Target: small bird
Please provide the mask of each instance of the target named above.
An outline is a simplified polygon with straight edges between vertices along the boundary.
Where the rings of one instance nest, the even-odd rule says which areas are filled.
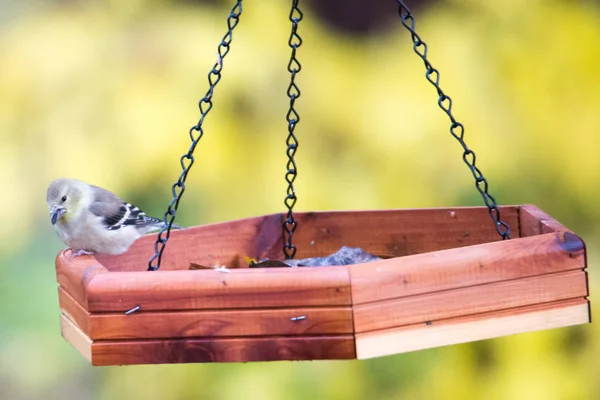
[[[108,190],[74,179],[59,178],[53,181],[47,189],[47,202],[50,212],[50,217],[52,224],[58,235],[71,249],[75,257],[88,254],[120,254],[124,252],[140,237],[152,230],[161,229],[164,225],[163,220],[148,216],[137,207],[123,200]],[[173,224],[173,228],[182,228]]]

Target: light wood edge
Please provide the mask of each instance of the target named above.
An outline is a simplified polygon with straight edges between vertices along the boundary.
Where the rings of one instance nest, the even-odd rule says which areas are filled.
[[[91,314],[80,304],[60,285],[58,288],[58,304],[61,313],[65,314],[68,319],[78,326],[81,331],[86,335],[91,337],[89,329],[90,316]]]
[[[516,240],[491,242],[467,247],[456,248],[348,266],[352,293],[353,306],[398,298],[486,284],[516,279],[531,278],[541,273],[529,272],[507,277],[497,271],[506,269],[505,265],[522,263],[523,259],[539,264],[546,261],[550,257],[557,262],[561,261],[561,269],[556,268],[543,273],[551,273],[586,268],[585,256],[568,258],[568,253],[562,248],[560,239],[555,232]],[[425,274],[433,276],[443,273],[442,278],[431,278],[436,287],[426,286],[421,279]],[[390,286],[390,283],[405,280],[405,285]],[[519,253],[512,253],[515,248]]]
[[[553,308],[539,310],[539,305],[524,307],[516,314],[507,310],[482,314],[475,320],[473,316],[455,318],[444,321],[433,321],[431,325],[421,324],[405,327],[388,329],[356,335],[356,349],[357,359],[366,359],[402,353],[431,348],[495,338],[510,335],[590,323],[590,311],[589,302],[585,299],[572,299],[555,303]]]
[[[81,355],[91,363],[92,361],[92,340],[82,332],[76,324],[69,319],[67,315],[61,312],[60,319],[61,332],[64,339],[77,349]]]
[[[580,269],[512,280],[502,281],[484,285],[477,285],[464,288],[437,292],[357,306],[353,307],[356,334],[400,327],[408,327],[428,321],[442,321],[463,316],[483,315],[491,312],[549,303],[551,302],[588,296],[587,274]]]

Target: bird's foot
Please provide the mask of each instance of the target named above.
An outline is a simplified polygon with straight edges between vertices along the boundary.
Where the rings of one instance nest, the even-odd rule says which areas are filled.
[[[73,257],[78,257],[84,255],[92,255],[95,253],[87,251],[82,249],[83,250],[76,251],[78,252],[73,252]]]

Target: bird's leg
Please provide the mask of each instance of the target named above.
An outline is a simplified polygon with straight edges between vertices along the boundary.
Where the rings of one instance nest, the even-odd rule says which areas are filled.
[[[95,253],[87,251],[82,249],[83,250],[76,251],[78,252],[73,252],[73,257],[77,257],[83,255],[92,255]]]

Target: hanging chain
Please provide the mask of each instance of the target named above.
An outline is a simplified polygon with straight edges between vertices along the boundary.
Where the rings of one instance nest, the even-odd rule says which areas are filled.
[[[234,28],[238,25],[242,10],[242,0],[238,0],[232,9],[227,19],[227,31],[218,47],[217,60],[208,75],[209,88],[205,95],[199,102],[200,118],[197,124],[192,127],[189,131],[189,135],[192,143],[187,153],[182,156],[180,160],[182,171],[178,179],[172,187],[172,192],[173,198],[169,204],[163,219],[166,225],[159,231],[157,239],[155,243],[155,253],[149,261],[148,266],[148,271],[156,271],[160,266],[162,255],[170,235],[171,230],[181,198],[185,190],[185,182],[188,174],[195,160],[193,154],[198,143],[204,133],[202,125],[207,115],[213,106],[212,99],[215,87],[221,79],[224,58],[229,52]]]
[[[471,171],[475,180],[475,185],[482,197],[498,232],[502,239],[510,239],[510,227],[500,219],[500,213],[496,201],[492,195],[488,193],[488,182],[480,170],[476,165],[476,156],[474,152],[468,148],[464,140],[465,129],[462,123],[458,122],[452,114],[452,101],[450,97],[443,92],[439,85],[440,75],[438,70],[433,67],[427,58],[427,45],[418,35],[415,30],[415,22],[414,18],[407,7],[402,0],[397,0],[399,7],[399,13],[403,26],[410,32],[413,43],[413,51],[423,60],[426,70],[426,79],[436,88],[438,95],[438,105],[448,116],[451,122],[450,128],[450,132],[457,140],[463,148],[463,160]]]
[[[297,227],[297,223],[294,218],[293,212],[293,208],[296,203],[297,199],[293,184],[297,175],[297,170],[294,156],[298,147],[298,141],[294,133],[295,127],[300,120],[300,116],[294,108],[296,100],[300,97],[301,93],[299,88],[295,82],[296,75],[301,71],[301,65],[296,56],[297,49],[301,46],[302,40],[297,31],[299,22],[303,19],[303,15],[298,6],[299,0],[292,0],[292,7],[289,15],[289,19],[292,23],[292,28],[290,37],[288,43],[291,49],[291,56],[287,68],[291,75],[290,85],[287,90],[287,94],[290,100],[290,106],[286,116],[288,124],[287,151],[286,151],[288,159],[285,179],[288,184],[286,196],[284,202],[288,210],[286,219],[283,224],[284,238],[284,243],[283,251],[286,259],[292,259],[296,253],[296,247],[293,243],[293,234]]]

